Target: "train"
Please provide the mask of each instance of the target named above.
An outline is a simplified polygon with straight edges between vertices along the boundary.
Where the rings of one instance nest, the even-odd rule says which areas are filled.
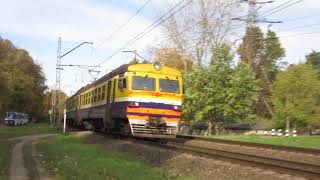
[[[8,126],[15,126],[28,124],[28,114],[23,113],[19,112],[7,112],[6,114],[6,118],[4,119],[4,123]]]
[[[152,64],[125,64],[105,75],[92,83],[81,88],[66,101],[66,120],[69,125],[113,134],[123,136],[130,136],[146,138],[175,138],[178,130],[179,121],[181,122],[183,89],[182,82],[182,75],[180,71],[171,67],[163,66],[157,62]]]

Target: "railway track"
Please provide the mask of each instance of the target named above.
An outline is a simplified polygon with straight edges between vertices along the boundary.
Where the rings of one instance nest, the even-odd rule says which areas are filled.
[[[245,146],[249,147],[262,148],[276,150],[290,152],[300,153],[311,154],[320,156],[320,149],[305,148],[288,146],[277,145],[265,144],[248,142],[244,142],[231,140],[218,139],[202,137],[193,136],[181,135],[177,135],[177,142],[183,142],[189,140],[197,140],[209,142],[214,142],[227,144]]]
[[[243,152],[239,152],[231,151],[227,149],[219,149],[212,147],[205,147],[201,142],[225,143],[229,145],[235,145],[239,148],[247,147],[256,148],[267,150],[273,150],[291,153],[295,153],[301,155],[303,154],[315,156],[320,156],[320,151],[316,149],[310,149],[290,147],[274,145],[270,145],[254,143],[249,143],[234,141],[214,139],[198,137],[186,136],[182,136],[178,135],[176,141],[170,141],[166,144],[160,145],[164,148],[168,148],[183,152],[185,152],[207,157],[212,158],[216,158],[233,162],[247,165],[260,168],[273,170],[280,173],[289,174],[305,177],[309,179],[320,179],[320,166],[318,162],[318,164],[285,159],[280,159],[282,158],[258,154],[251,154]],[[198,144],[194,143],[191,145],[187,143],[190,140],[197,140],[200,142]]]
[[[302,162],[274,157],[265,155],[239,152],[230,151],[226,149],[219,149],[212,147],[205,147],[202,142],[211,143],[209,142],[220,143],[224,143],[230,145],[237,145],[239,149],[246,147],[256,148],[268,150],[273,150],[291,153],[295,153],[301,155],[311,155],[319,158],[320,151],[316,149],[310,149],[290,147],[274,145],[270,145],[254,143],[250,143],[234,141],[215,139],[205,138],[201,137],[183,136],[179,135],[176,140],[169,140],[165,143],[161,143],[153,141],[142,139],[130,138],[126,140],[136,143],[147,145],[155,146],[185,153],[188,153],[209,158],[217,159],[230,162],[253,167],[257,167],[263,169],[272,170],[280,173],[293,175],[303,177],[310,179],[320,179],[320,163],[316,164],[314,163]],[[188,144],[189,140],[193,140],[199,141],[198,143]],[[94,133],[100,135],[107,137],[108,135],[101,133]]]

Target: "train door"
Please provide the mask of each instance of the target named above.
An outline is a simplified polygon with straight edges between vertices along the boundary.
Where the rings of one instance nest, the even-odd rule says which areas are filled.
[[[111,121],[111,99],[112,99],[111,95],[112,85],[112,81],[108,81],[107,85],[106,102],[106,107],[105,118],[104,118],[105,120],[104,125],[107,131],[110,131]]]
[[[77,126],[79,121],[80,121],[79,119],[80,117],[79,116],[79,112],[80,106],[79,108],[80,104],[80,95],[76,97],[76,101],[75,108],[76,106],[75,114],[75,118],[72,125],[75,126]]]

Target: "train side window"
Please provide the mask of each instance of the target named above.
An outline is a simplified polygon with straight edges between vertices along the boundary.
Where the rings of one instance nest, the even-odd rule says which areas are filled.
[[[97,89],[95,89],[94,92],[94,102],[97,102]]]
[[[98,98],[97,99],[99,100],[97,100],[99,103],[101,96],[101,88],[98,88]]]
[[[107,86],[103,85],[102,90],[102,97],[101,97],[103,101],[105,98],[105,87]]]
[[[118,89],[121,90],[126,89],[127,86],[126,79],[118,79]]]

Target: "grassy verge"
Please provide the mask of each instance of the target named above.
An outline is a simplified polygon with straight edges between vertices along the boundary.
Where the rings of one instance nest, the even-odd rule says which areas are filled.
[[[0,127],[0,139],[6,139],[10,138],[15,137],[26,135],[35,134],[52,133],[56,132],[56,130],[55,128],[51,128],[50,125],[49,125],[45,123],[36,123],[34,124],[30,124],[23,126],[15,126],[11,127],[5,126]]]
[[[212,136],[212,138],[214,138],[230,140],[240,141],[249,142],[259,143],[268,144],[280,145],[298,147],[309,148],[320,149],[320,136],[308,136],[288,137],[281,137],[261,136],[242,136],[238,135],[240,136]]]
[[[56,175],[56,179],[75,179],[79,180],[84,179],[84,180],[91,179],[119,179],[123,180],[130,179],[150,179],[154,180],[159,179],[175,179],[170,177],[159,169],[151,167],[146,164],[142,161],[128,154],[121,153],[111,150],[105,149],[96,145],[86,143],[81,139],[75,138],[68,136],[59,135],[48,139],[41,140],[37,145],[37,147],[40,153],[45,154],[42,159],[45,161],[45,165],[52,173]]]
[[[39,177],[39,176],[37,172],[34,160],[32,156],[32,144],[28,144],[24,146],[23,149],[24,160],[24,164],[28,172],[28,175],[29,179],[35,180],[40,178]]]
[[[12,141],[0,140],[0,180],[2,180],[9,179],[8,174],[9,174],[9,170],[11,157],[11,151],[13,146],[16,142],[17,141]]]
[[[55,128],[51,128],[50,125],[42,123],[39,123],[35,124],[31,124],[24,126],[17,126],[13,127],[1,126],[0,129],[0,180],[8,179],[11,156],[11,152],[14,145],[14,144],[18,142],[19,141],[9,141],[8,138],[16,137],[26,135],[35,134],[52,133],[56,132]]]

